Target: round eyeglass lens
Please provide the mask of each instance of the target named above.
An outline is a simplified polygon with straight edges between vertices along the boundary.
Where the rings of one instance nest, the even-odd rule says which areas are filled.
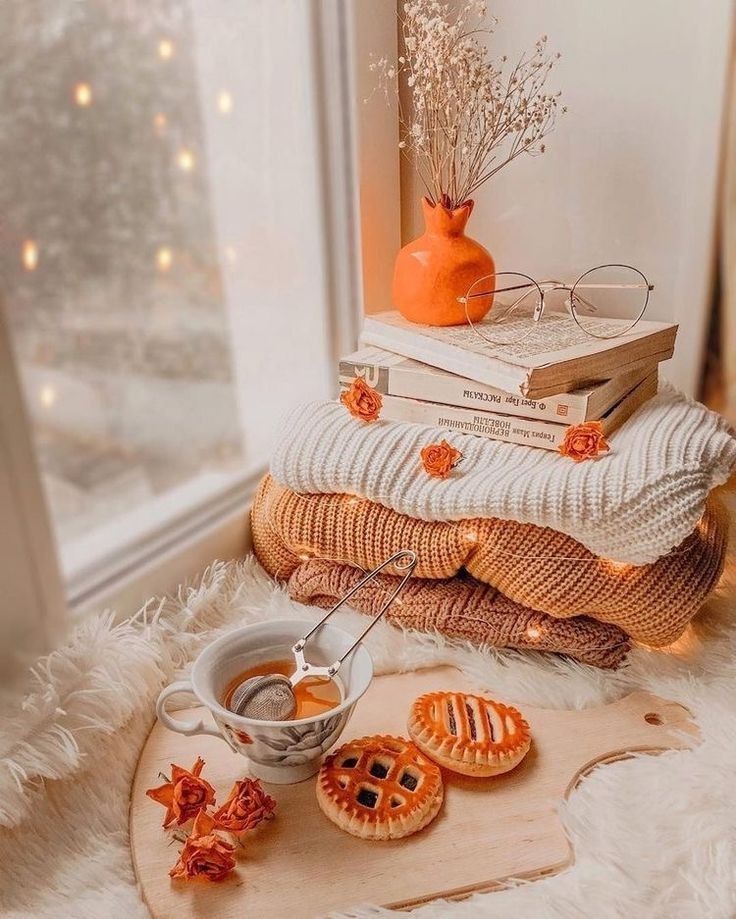
[[[465,306],[468,321],[477,333],[490,343],[498,345],[513,344],[522,340],[534,330],[536,324],[533,320],[535,312],[541,305],[542,293],[536,281],[524,274],[501,272],[481,278],[472,285],[468,292]],[[483,320],[472,320],[473,316],[485,314]]]
[[[573,287],[570,297],[573,315],[577,323],[587,334],[599,338],[611,338],[624,334],[633,328],[643,315],[649,299],[650,287],[646,278],[639,270],[629,266],[613,264],[591,269],[580,277]]]

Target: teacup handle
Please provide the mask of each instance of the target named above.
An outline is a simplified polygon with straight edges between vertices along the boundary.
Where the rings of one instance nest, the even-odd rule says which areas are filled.
[[[175,682],[163,689],[158,698],[156,705],[157,717],[165,727],[172,731],[188,736],[200,734],[205,734],[218,737],[227,742],[227,740],[218,727],[206,724],[203,720],[191,720],[187,721],[175,718],[169,713],[166,707],[166,702],[169,697],[177,693],[189,693],[194,694],[191,682],[187,680]]]

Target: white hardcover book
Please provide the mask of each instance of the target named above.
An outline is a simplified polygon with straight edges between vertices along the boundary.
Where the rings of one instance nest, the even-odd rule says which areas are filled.
[[[396,310],[366,316],[360,344],[373,345],[490,386],[534,400],[579,388],[584,381],[609,379],[647,363],[658,363],[673,356],[677,324],[642,320],[624,334],[598,338],[589,336],[566,314],[549,312],[527,337],[515,345],[492,345],[468,326],[436,327],[408,322]],[[627,325],[622,319],[593,320],[600,335],[611,335]]]
[[[384,396],[381,414],[382,419],[423,424],[447,430],[476,435],[495,440],[552,450],[556,450],[561,444],[570,425],[515,417],[498,413],[454,407],[394,396]],[[634,411],[656,394],[658,373],[654,371],[600,419],[604,434],[608,435],[625,422]]]
[[[608,380],[593,384],[568,393],[557,394],[538,400],[533,400],[486,385],[375,347],[368,346],[342,358],[339,363],[339,383],[348,386],[354,378],[361,377],[382,395],[403,397],[463,408],[470,408],[533,419],[550,421],[568,425],[599,419],[624,396],[653,372],[657,367],[649,363]]]

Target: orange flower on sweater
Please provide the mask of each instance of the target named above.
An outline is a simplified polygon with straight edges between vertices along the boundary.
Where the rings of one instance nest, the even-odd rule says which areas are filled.
[[[172,764],[171,781],[161,786],[146,791],[147,796],[166,807],[167,811],[162,825],[167,828],[174,820],[180,825],[197,816],[199,812],[215,802],[215,792],[212,786],[200,777],[205,762],[199,757],[189,772],[178,765]]]
[[[191,834],[187,839],[177,862],[169,873],[172,878],[187,880],[201,878],[210,881],[221,881],[232,871],[236,864],[233,854],[234,846],[224,840],[214,832],[215,823],[212,817],[201,809],[194,822]]]
[[[226,802],[213,815],[216,827],[233,832],[241,832],[253,829],[263,820],[272,817],[277,802],[265,792],[258,780],[245,779],[235,783]]]
[[[438,444],[432,444],[425,447],[421,450],[421,458],[424,469],[429,475],[443,479],[449,476],[452,469],[462,458],[462,453],[450,445],[445,439]]]
[[[578,462],[596,457],[601,453],[609,450],[609,445],[604,438],[601,421],[592,421],[572,426],[567,429],[563,442],[558,448],[560,453]]]
[[[363,378],[356,377],[348,389],[343,391],[340,396],[340,400],[347,408],[351,415],[365,422],[372,422],[378,419],[382,406],[382,396],[367,384]]]

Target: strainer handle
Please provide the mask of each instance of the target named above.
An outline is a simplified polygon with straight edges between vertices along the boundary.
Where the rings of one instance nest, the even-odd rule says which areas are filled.
[[[410,550],[399,550],[368,573],[336,603],[318,623],[302,638],[293,647],[294,654],[301,656],[307,641],[334,613],[356,593],[388,566],[394,564],[399,571],[406,571],[401,580],[384,604],[378,613],[342,656],[327,669],[327,673],[331,676],[335,674],[343,662],[363,640],[376,624],[384,615],[412,575],[418,563],[416,553]],[[404,564],[398,564],[400,559],[404,559]]]

